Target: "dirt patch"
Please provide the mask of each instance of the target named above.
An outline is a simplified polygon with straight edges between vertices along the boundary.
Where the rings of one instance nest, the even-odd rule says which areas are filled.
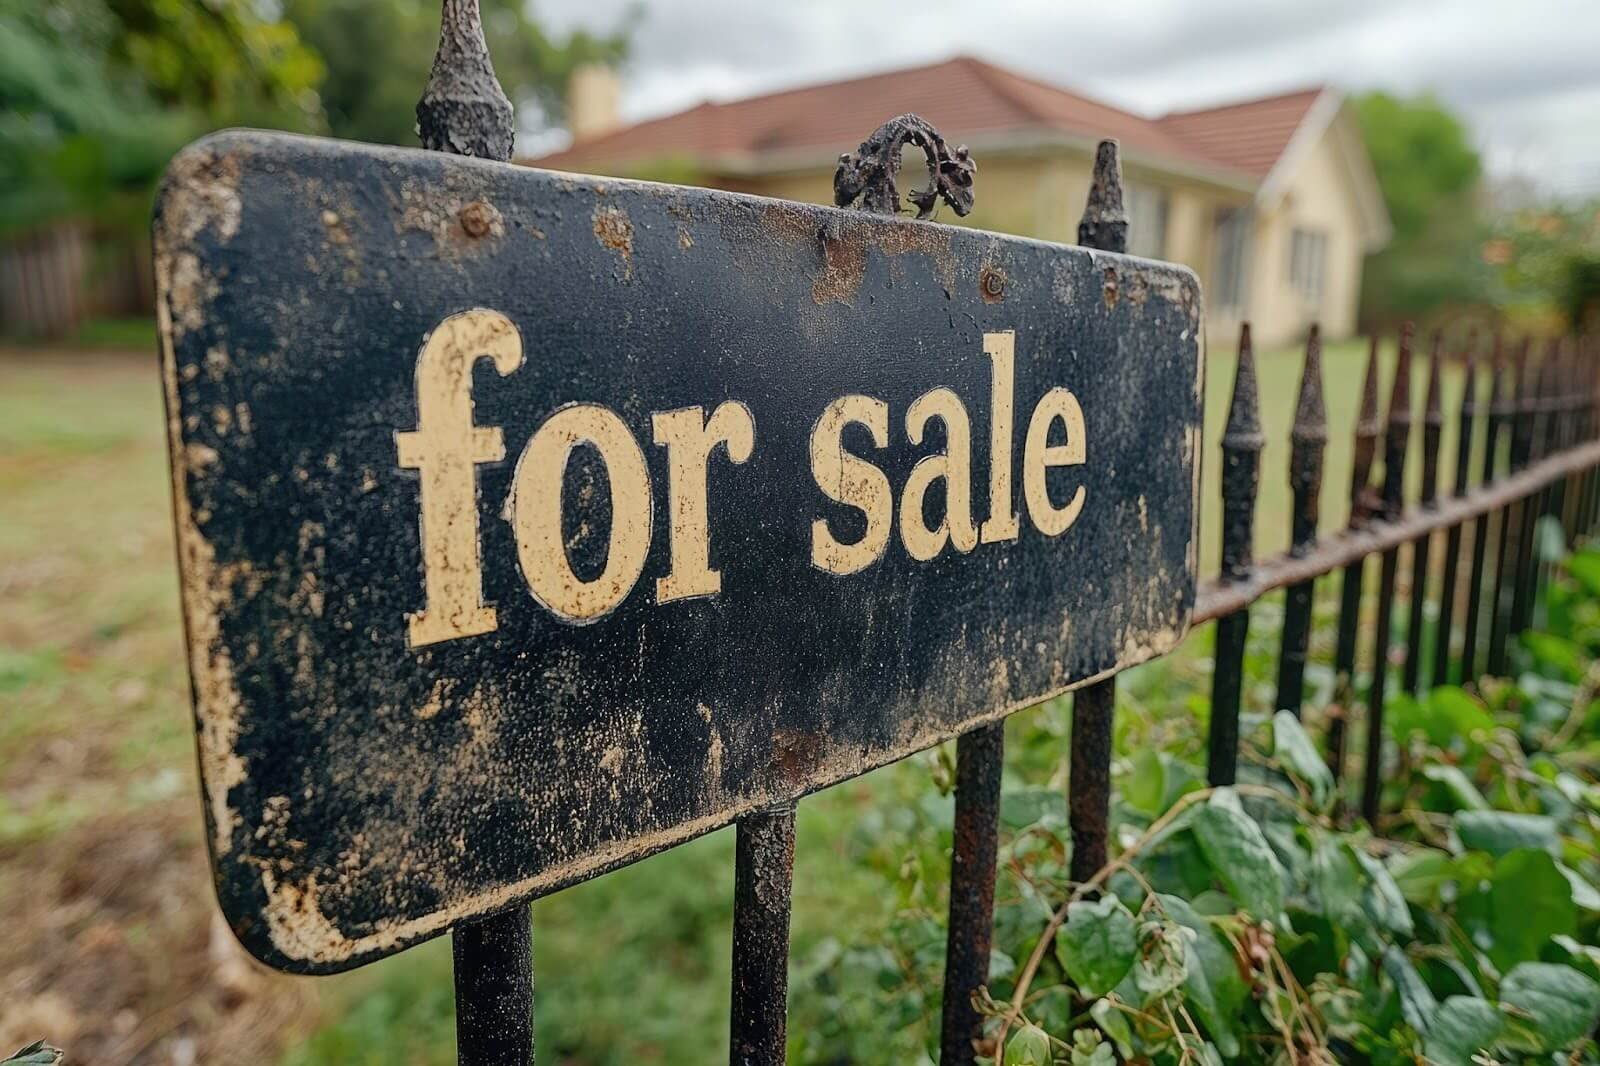
[[[67,1050],[67,1062],[84,1064],[271,1062],[288,1038],[307,1031],[316,1018],[312,984],[273,974],[252,963],[222,924],[211,891],[191,795],[178,802],[95,818],[37,844],[0,849],[0,895],[10,901],[4,921],[8,933],[0,942],[0,1048],[9,1049],[42,1037]]]

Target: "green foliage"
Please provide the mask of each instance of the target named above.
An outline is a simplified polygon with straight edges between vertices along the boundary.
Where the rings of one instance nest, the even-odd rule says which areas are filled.
[[[314,89],[322,67],[285,22],[263,16],[251,0],[214,0],[205,4],[173,0],[75,0],[42,5],[29,0],[0,0],[0,232],[30,227],[71,213],[126,227],[144,227],[152,184],[174,149],[209,127],[233,123],[319,129],[320,115]]]
[[[328,67],[321,88],[321,101],[331,131],[336,137],[415,146],[415,106],[430,69],[439,33],[439,7],[436,0],[285,0],[285,14]],[[485,30],[496,72],[517,108],[522,129],[559,125],[565,120],[565,89],[572,69],[586,62],[619,63],[627,53],[632,16],[610,33],[597,35],[581,30],[559,40],[538,26],[524,0],[483,0]]]
[[[1476,195],[1482,167],[1468,128],[1435,98],[1426,95],[1407,100],[1382,92],[1371,92],[1355,99],[1355,109],[1394,229],[1389,245],[1369,259],[1363,278],[1362,316],[1374,322],[1424,315],[1454,307],[1484,305],[1489,299],[1494,274],[1479,252],[1488,230],[1478,218]]]

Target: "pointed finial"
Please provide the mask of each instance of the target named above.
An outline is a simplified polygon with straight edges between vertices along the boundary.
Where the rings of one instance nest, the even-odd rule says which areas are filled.
[[[1441,331],[1436,330],[1433,335],[1429,359],[1427,391],[1425,400],[1424,423],[1429,426],[1443,426],[1441,369],[1443,340]]]
[[[1078,244],[1098,250],[1122,253],[1127,252],[1129,220],[1125,210],[1119,145],[1117,141],[1108,139],[1100,142],[1096,151],[1091,185],[1078,231]]]
[[[503,161],[511,160],[515,130],[513,109],[495,74],[481,23],[479,0],[442,0],[440,40],[427,85],[416,109],[419,134],[425,149]]]
[[[1381,429],[1378,394],[1379,390],[1378,338],[1374,335],[1369,342],[1369,354],[1364,375],[1362,396],[1356,429],[1357,438],[1375,438]]]
[[[1314,322],[1310,328],[1291,437],[1292,442],[1320,444],[1327,440],[1325,409],[1320,361],[1321,355],[1320,325]]]
[[[1410,427],[1412,420],[1411,407],[1411,362],[1414,332],[1414,324],[1408,321],[1403,324],[1400,334],[1396,367],[1392,384],[1388,414],[1388,424],[1392,430]]]
[[[1245,322],[1241,328],[1237,368],[1228,419],[1221,443],[1224,450],[1259,451],[1264,444],[1259,415],[1258,394],[1249,323]]]

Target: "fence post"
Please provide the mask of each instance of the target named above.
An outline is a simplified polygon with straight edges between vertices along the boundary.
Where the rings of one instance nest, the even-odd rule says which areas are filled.
[[[1480,619],[1484,590],[1488,544],[1498,511],[1489,511],[1476,517],[1473,529],[1473,549],[1461,671],[1461,683],[1476,683],[1476,660],[1481,629]],[[1481,463],[1480,486],[1489,485],[1494,479],[1505,416],[1504,373],[1504,337],[1497,333],[1494,339],[1489,367],[1490,393],[1485,419],[1485,444]],[[1497,531],[1493,534],[1498,544],[1500,537]]]
[[[1438,500],[1437,474],[1443,423],[1441,400],[1441,333],[1435,330],[1429,360],[1429,373],[1423,420],[1423,466],[1420,504],[1424,510],[1436,510]],[[1402,685],[1405,692],[1415,695],[1419,686],[1421,661],[1421,641],[1424,625],[1431,539],[1431,531],[1413,542],[1407,646]]]
[[[1354,683],[1365,558],[1361,556],[1345,566],[1341,578],[1341,594],[1335,656],[1335,680],[1334,703],[1329,721],[1328,759],[1335,781],[1342,780],[1350,716],[1354,703]],[[1357,531],[1368,524],[1372,511],[1368,487],[1380,425],[1378,413],[1378,340],[1372,337],[1364,379],[1361,404],[1355,428],[1350,495],[1350,510],[1347,528]]]
[[[1080,883],[1089,880],[1108,860],[1109,808],[1115,691],[1115,679],[1108,679],[1081,689],[1074,697],[1069,760],[1069,822],[1073,846],[1069,878]],[[1097,147],[1092,182],[1078,233],[1079,243],[1089,248],[1120,253],[1126,252],[1129,220],[1125,211],[1119,147],[1116,141],[1104,140]]]
[[[1522,500],[1514,500],[1502,509],[1491,609],[1491,629],[1487,671],[1492,676],[1503,676],[1512,603],[1505,594],[1507,582],[1513,578],[1520,563],[1522,548],[1520,536],[1524,508]],[[1503,419],[1510,424],[1510,442],[1506,469],[1508,474],[1520,470],[1525,463],[1531,441],[1531,400],[1532,384],[1528,372],[1530,343],[1525,339],[1519,344],[1513,366],[1509,369],[1510,387],[1503,412]]]
[[[1264,442],[1260,423],[1258,395],[1249,324],[1245,323],[1241,329],[1235,380],[1228,420],[1221,442],[1223,461],[1221,476],[1222,515],[1220,580],[1225,584],[1248,579],[1253,563],[1253,518],[1259,482],[1259,458]],[[1208,782],[1214,786],[1236,783],[1243,662],[1249,618],[1247,607],[1217,619],[1208,750]]]
[[[973,994],[987,983],[992,939],[1004,733],[1003,721],[970,731],[958,739],[951,879],[941,1026],[941,1064],[967,1066],[976,1060],[975,1040],[981,1035],[983,1019],[972,1003]]]
[[[737,824],[732,959],[732,985],[730,1019],[730,1062],[735,1066],[781,1066],[785,1059],[787,973],[792,883],[795,848],[795,807],[790,803],[741,818]]]
[[[1448,676],[1454,606],[1459,593],[1458,584],[1459,561],[1464,523],[1456,523],[1447,530],[1443,579],[1440,596],[1440,610],[1435,642],[1432,681],[1435,685],[1446,683]],[[1466,496],[1477,406],[1476,397],[1476,359],[1477,333],[1475,328],[1469,332],[1467,341],[1462,399],[1458,415],[1458,436],[1452,495],[1458,498]]]
[[[1314,548],[1317,539],[1324,454],[1327,434],[1320,361],[1321,348],[1319,324],[1311,325],[1291,437],[1289,480],[1292,492],[1291,556],[1302,557]],[[1275,706],[1299,717],[1302,710],[1305,666],[1313,613],[1314,578],[1290,586],[1286,593]]]
[[[1372,674],[1369,686],[1364,775],[1362,795],[1362,814],[1369,824],[1376,827],[1382,783],[1383,724],[1394,593],[1400,550],[1397,546],[1382,553],[1380,568],[1380,584],[1373,644]],[[1411,323],[1402,326],[1388,413],[1381,517],[1387,522],[1398,518],[1403,511],[1404,467],[1412,420],[1410,405],[1411,353],[1413,334]]]
[[[463,1066],[521,1066],[533,1062],[531,931],[528,906],[519,905],[481,921],[456,927],[452,932],[458,1059]],[[420,138],[425,149],[509,162],[515,132],[513,108],[496,78],[483,32],[478,0],[442,0],[440,39],[429,78],[416,108]]]

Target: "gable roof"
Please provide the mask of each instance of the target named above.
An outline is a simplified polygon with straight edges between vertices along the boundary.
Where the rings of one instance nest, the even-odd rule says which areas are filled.
[[[1129,160],[1191,173],[1251,190],[1265,179],[1324,90],[1311,89],[1244,103],[1151,119],[970,57],[960,56],[942,62],[788,90],[726,103],[705,102],[687,110],[620,128],[526,163],[555,169],[584,170],[684,155],[709,168],[739,171],[774,169],[778,164],[815,165],[856,144],[884,118],[909,111],[917,113],[957,141],[973,144],[1040,136],[1092,144],[1102,137],[1117,138]]]

